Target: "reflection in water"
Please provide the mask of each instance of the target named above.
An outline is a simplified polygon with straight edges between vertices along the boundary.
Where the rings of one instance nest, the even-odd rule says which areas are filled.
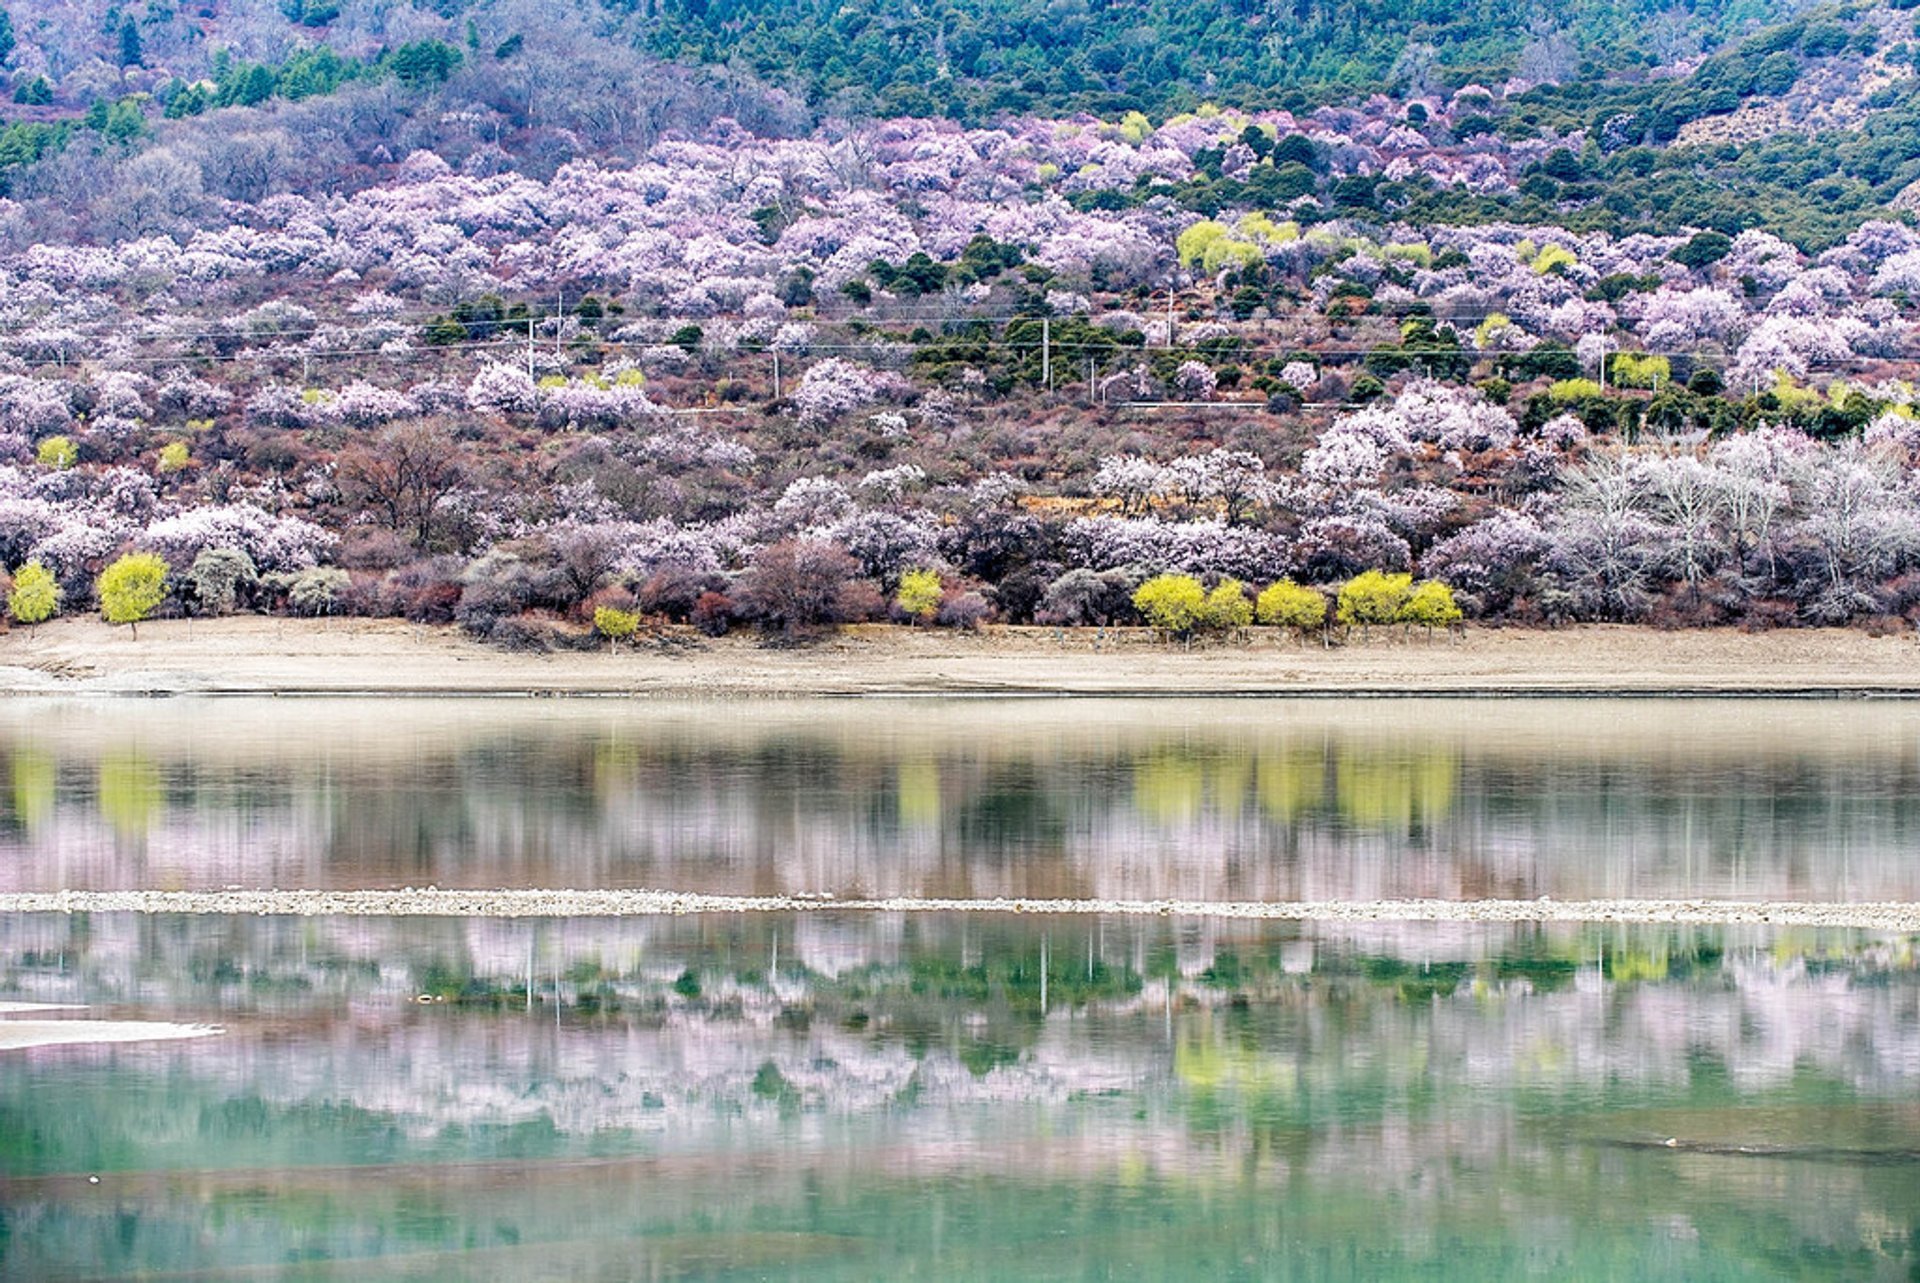
[[[1920,900],[1920,706],[1779,701],[874,701],[759,703],[176,700],[152,703],[18,703],[0,711],[0,888],[509,886],[652,887],[712,892],[1215,899],[1690,897]]]
[[[43,828],[54,812],[56,800],[56,765],[52,754],[22,745],[11,754],[12,780],[12,822],[28,832]]]
[[[100,758],[97,795],[100,814],[115,834],[123,838],[141,838],[147,834],[164,803],[158,771],[150,761],[134,753],[113,753]]]
[[[228,1032],[196,1042],[0,1053],[0,1276],[45,1279],[146,1270],[282,1270],[325,1277],[820,1277],[1373,1276],[1444,1268],[1459,1276],[1731,1277],[1804,1273],[1904,1276],[1920,1254],[1920,957],[1914,942],[1847,933],[1455,926],[1330,928],[1286,924],[804,914],[592,921],[218,919],[37,915],[0,918],[0,996],[94,1005],[86,1015],[216,1022]]]

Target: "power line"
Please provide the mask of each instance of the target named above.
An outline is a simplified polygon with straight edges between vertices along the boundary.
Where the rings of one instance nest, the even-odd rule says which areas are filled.
[[[1532,350],[1432,349],[1402,349],[1389,344],[1303,347],[1289,344],[1243,345],[1213,355],[1189,345],[1123,345],[1062,341],[987,339],[956,341],[976,343],[991,350],[1039,353],[1046,347],[1057,353],[1106,354],[1120,361],[1130,354],[1184,355],[1225,359],[1272,355],[1363,357],[1378,355],[1411,364],[1458,360],[1525,361]],[[199,360],[225,365],[262,364],[300,360],[322,361],[350,356],[370,356],[405,362],[460,351],[518,351],[521,343],[488,339],[425,345],[396,352],[380,348],[331,349],[299,353],[247,352],[216,358],[183,355],[111,357],[100,364],[183,365]],[[820,352],[876,353],[874,343],[810,342],[797,348],[737,349],[728,353],[688,353],[688,360],[714,359],[733,360],[765,356],[801,357]],[[1840,368],[1865,364],[1920,365],[1920,357],[1851,354],[1845,357],[1801,358],[1809,368]],[[1659,356],[1709,362],[1725,362],[1727,354],[1680,348],[1612,349],[1608,355]],[[598,340],[596,346],[627,351],[678,346],[637,341]],[[927,349],[917,346],[903,363],[912,364],[914,354]],[[1574,356],[1570,349],[1547,355]]]
[[[137,330],[124,324],[109,328],[89,328],[38,319],[0,324],[0,334],[29,332],[35,325],[50,324],[84,338],[127,337],[149,340],[201,341],[223,339],[305,338],[322,328],[374,325],[384,321],[418,327],[433,321],[453,319],[454,307],[435,311],[420,309],[383,313],[314,313],[312,321],[290,326],[240,325],[155,333],[149,326]],[[1147,324],[1162,324],[1148,312],[1118,305],[1100,312],[1073,313],[1066,317],[954,313],[949,311],[912,315],[870,313],[839,318],[791,316],[785,323],[845,327],[860,325],[1001,325],[1081,318],[1098,328],[1097,317],[1114,313],[1138,313]],[[1401,310],[1360,313],[1349,321],[1424,319],[1451,326],[1511,315],[1500,309],[1441,314],[1424,304]],[[655,313],[622,321],[615,329],[642,323],[681,328],[708,323],[744,324],[754,319],[732,314],[704,317]],[[578,313],[533,311],[530,307],[522,316],[478,317],[458,323],[516,331],[528,323],[548,324],[557,319],[577,319]],[[1249,321],[1207,318],[1184,321],[1188,325],[1247,326]],[[1883,299],[1905,316],[1920,312],[1920,302],[1902,303]],[[1304,306],[1289,315],[1332,321],[1321,311]],[[1757,321],[1770,314],[1750,313]],[[1285,322],[1277,317],[1264,324]]]

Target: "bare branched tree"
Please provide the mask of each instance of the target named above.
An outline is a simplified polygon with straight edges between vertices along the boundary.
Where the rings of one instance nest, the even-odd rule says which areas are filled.
[[[350,449],[341,456],[338,475],[346,496],[380,513],[391,530],[410,534],[416,544],[424,549],[432,539],[437,504],[463,482],[467,471],[461,451],[444,426],[428,421],[415,421],[387,426],[370,444]]]

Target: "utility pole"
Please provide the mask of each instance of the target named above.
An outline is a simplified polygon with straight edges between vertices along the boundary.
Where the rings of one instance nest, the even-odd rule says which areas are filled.
[[[538,382],[535,378],[535,320],[530,310],[527,322],[527,348],[526,353],[527,371],[530,383]]]
[[[773,374],[774,400],[780,400],[782,395],[780,353],[776,348],[773,352]]]
[[[1052,382],[1050,343],[1050,318],[1043,318],[1042,356],[1043,360],[1043,382],[1047,390],[1051,392]]]

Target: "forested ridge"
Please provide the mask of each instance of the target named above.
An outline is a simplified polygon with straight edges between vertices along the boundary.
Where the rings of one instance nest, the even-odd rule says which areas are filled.
[[[795,632],[846,621],[1152,623],[1170,633],[1485,620],[1777,624],[1920,621],[1920,325],[1915,9],[1833,4],[1777,21],[1730,6],[1668,16],[1609,6],[1544,10],[1522,30],[1398,10],[1328,78],[1354,8],[1277,16],[1271,11],[1052,8],[1044,31],[1018,6],[834,15],[810,47],[840,66],[831,84],[770,45],[801,30],[800,10],[750,6],[698,13],[542,3],[103,5],[93,0],[0,23],[0,67],[13,91],[0,151],[0,550],[15,621],[98,605],[111,621],[244,610],[402,615],[525,646],[633,639],[652,622]],[[1096,88],[1054,81],[1098,56]],[[934,102],[897,102],[896,67]],[[985,21],[1028,24],[975,47]]]
[[[738,60],[774,83],[801,85],[816,102],[838,94],[870,95],[882,111],[980,121],[1000,112],[1174,113],[1211,101],[1247,107],[1309,105],[1375,89],[1432,89],[1519,75],[1537,81],[1637,71],[1709,48],[1787,8],[1770,0],[1712,0],[1684,7],[1639,0],[1553,0],[1522,15],[1495,0],[1277,0],[1188,5],[1165,0],[954,0],[910,6],[870,0],[608,0],[647,14],[646,47],[662,56],[704,62]]]
[[[386,6],[311,0],[210,0],[199,6],[74,4],[68,22],[38,6],[0,24],[0,67],[12,84],[12,111],[0,106],[0,190],[18,196],[113,187],[132,158],[212,113],[245,108],[351,150],[262,181],[258,165],[198,160],[202,176],[244,199],[265,180],[335,187],[369,180],[364,165],[397,162],[396,145],[445,147],[446,124],[464,122],[523,169],[590,155],[628,161],[661,135],[725,116],[760,134],[798,135],[824,124],[898,116],[951,118],[973,127],[1077,114],[1119,124],[1131,135],[1182,115],[1223,108],[1308,114],[1329,106],[1396,123],[1403,147],[1461,159],[1504,151],[1531,158],[1510,185],[1459,184],[1427,162],[1344,171],[1325,138],[1248,138],[1254,164],[1241,167],[1228,139],[1195,153],[1191,175],[1132,173],[1098,188],[1062,175],[1076,204],[1116,208],[1167,199],[1197,213],[1284,208],[1297,219],[1398,217],[1453,225],[1515,220],[1625,233],[1763,227],[1815,249],[1836,242],[1863,218],[1898,205],[1920,171],[1910,10],[1856,3],[1822,6],[1776,22],[1773,3],[1708,3],[1685,8],[1605,0],[1561,0],[1516,21],[1495,5],[1085,3],[990,0],[900,8],[867,0],[730,0],[528,6],[503,0]],[[72,151],[84,159],[40,173],[38,163]],[[259,133],[225,117],[209,134]]]

